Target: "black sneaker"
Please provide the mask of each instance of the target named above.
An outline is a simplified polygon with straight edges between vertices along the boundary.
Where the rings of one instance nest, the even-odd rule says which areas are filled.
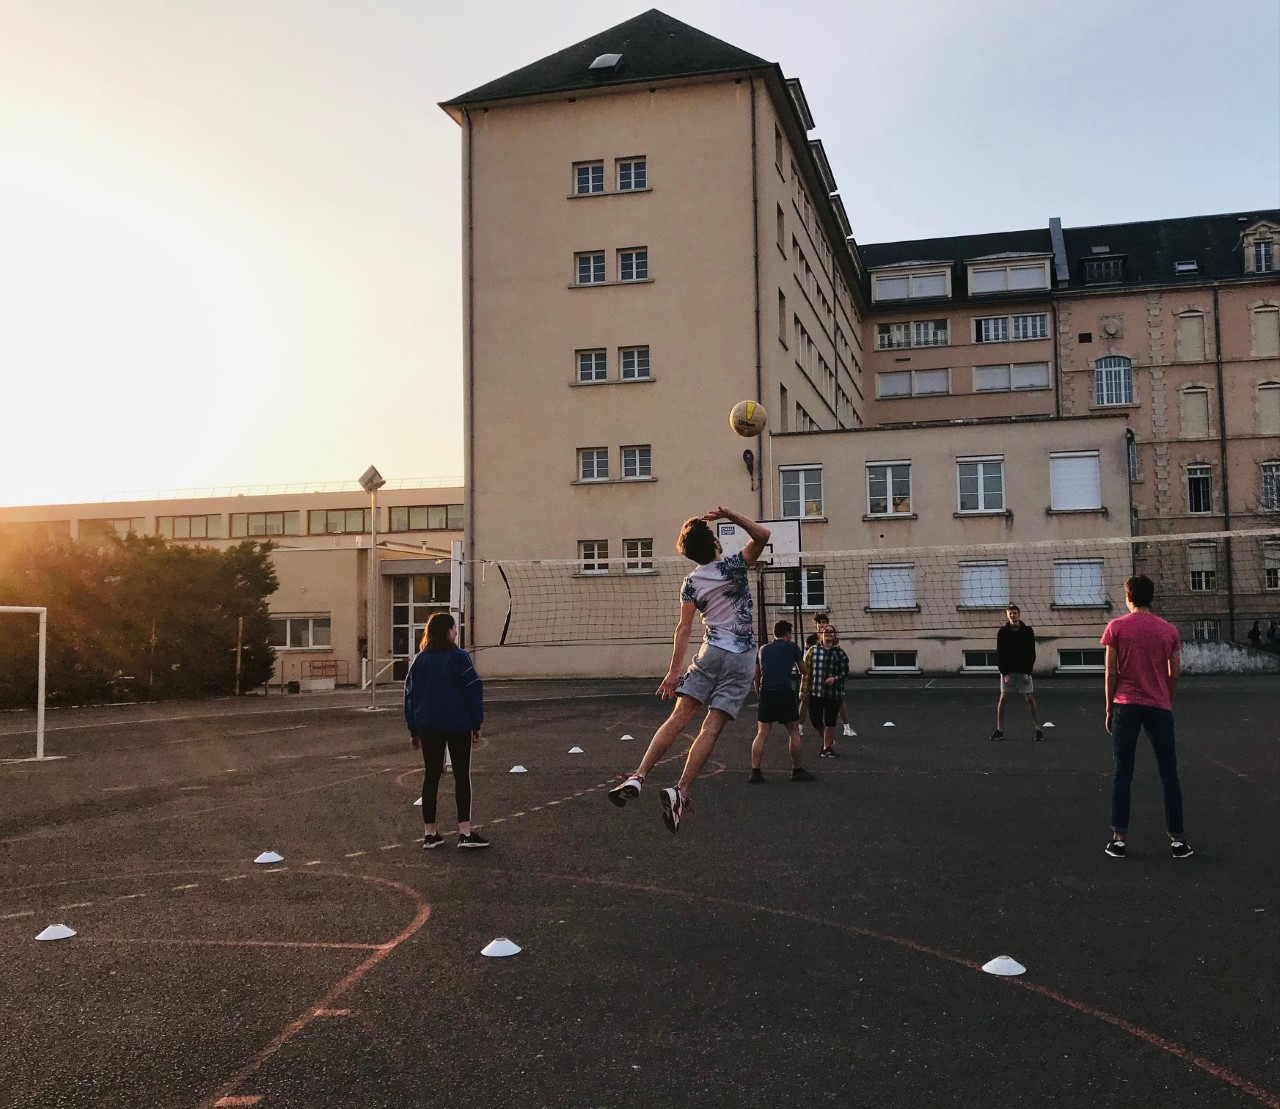
[[[490,846],[490,842],[476,831],[469,834],[463,834],[459,833],[458,840],[458,848],[484,848]]]
[[[827,758],[838,758],[840,757],[834,747],[823,747],[820,752],[820,757]]]
[[[643,779],[633,774],[617,787],[608,791],[607,795],[609,800],[618,807],[622,807],[639,796],[643,785]]]
[[[806,769],[802,768],[794,768],[791,773],[791,781],[796,782],[809,782],[817,780],[817,776]]]
[[[991,734],[989,738],[993,741],[999,741],[1005,738],[1002,730],[996,728]]]
[[[1109,841],[1104,850],[1107,855],[1114,858],[1126,858],[1126,843],[1122,840],[1113,840]]]
[[[1035,731],[1035,735],[1034,737],[1036,741],[1043,741],[1043,733],[1041,729],[1037,728]]]
[[[749,779],[749,784],[758,784],[766,782],[766,780],[762,772],[759,768],[752,768]]]
[[[1174,858],[1186,858],[1194,855],[1194,850],[1186,841],[1176,840],[1171,843],[1171,853]]]
[[[422,846],[424,850],[434,849],[444,843],[444,836],[437,834],[424,834]]]

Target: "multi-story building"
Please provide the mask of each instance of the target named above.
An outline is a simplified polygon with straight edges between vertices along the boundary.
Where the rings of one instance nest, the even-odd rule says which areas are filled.
[[[373,522],[370,498],[355,488],[336,486],[299,491],[254,491],[90,503],[0,508],[0,538],[22,536],[90,541],[113,535],[156,536],[175,543],[224,548],[247,539],[271,542],[279,589],[268,599],[278,660],[273,681],[319,688],[358,683],[368,651],[369,556]],[[378,492],[378,597],[377,614],[379,667],[383,678],[402,677],[431,612],[450,608],[452,545],[462,539],[462,490],[457,484],[390,483]],[[25,602],[38,606],[40,597]]]

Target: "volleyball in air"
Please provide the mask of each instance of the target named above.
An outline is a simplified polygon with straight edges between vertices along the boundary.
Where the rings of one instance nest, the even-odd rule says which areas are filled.
[[[729,415],[729,423],[732,429],[738,434],[745,437],[754,437],[760,435],[764,430],[767,424],[767,415],[763,407],[759,403],[748,400],[743,400],[734,405]]]

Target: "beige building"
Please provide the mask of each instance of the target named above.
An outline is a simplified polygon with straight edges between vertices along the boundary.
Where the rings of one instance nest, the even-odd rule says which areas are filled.
[[[372,514],[370,498],[358,489],[337,486],[303,492],[249,492],[94,503],[0,508],[0,534],[26,534],[86,541],[111,535],[149,535],[179,543],[225,548],[245,539],[271,542],[279,590],[268,599],[278,660],[273,681],[319,689],[358,684],[367,671],[369,570]],[[430,613],[450,607],[451,545],[462,538],[461,488],[455,484],[394,487],[394,483],[378,491],[378,636],[379,682],[402,676]]]

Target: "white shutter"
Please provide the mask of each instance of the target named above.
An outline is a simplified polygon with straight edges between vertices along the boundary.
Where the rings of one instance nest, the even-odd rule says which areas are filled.
[[[1256,357],[1280,357],[1280,310],[1264,307],[1251,311],[1251,324],[1252,354]]]
[[[1009,289],[1034,289],[1047,287],[1046,272],[1044,265],[1039,264],[1031,266],[1014,266],[1009,269]]]
[[[1214,544],[1188,544],[1188,569],[1192,572],[1216,572],[1217,551]]]
[[[869,607],[874,610],[881,609],[893,609],[914,608],[916,603],[914,588],[914,564],[909,564],[869,566]]]
[[[1205,356],[1205,337],[1204,316],[1197,314],[1178,316],[1176,339],[1176,356],[1178,361],[1203,361]]]
[[[877,396],[882,397],[909,396],[911,392],[911,371],[896,371],[894,372],[881,373],[877,375]]]
[[[1008,562],[961,563],[961,605],[965,607],[1004,607],[1008,602]]]
[[[1209,434],[1209,409],[1208,393],[1206,389],[1195,388],[1186,390],[1181,394],[1181,435],[1185,438],[1206,438]]]
[[[1096,509],[1101,507],[1100,490],[1099,457],[1093,454],[1051,456],[1051,509],[1058,511]]]
[[[1054,603],[1063,606],[1100,606],[1106,602],[1103,578],[1103,565],[1101,560],[1054,560]]]
[[[946,296],[946,274],[927,274],[913,277],[912,297],[918,297]]]
[[[1267,383],[1257,387],[1257,398],[1258,429],[1261,434],[1268,435],[1280,435],[1280,385]]]
[[[970,292],[975,293],[1002,291],[1007,288],[1007,270],[1002,267],[997,269],[974,269],[970,271]]]
[[[907,276],[889,278],[876,276],[875,281],[875,297],[876,301],[896,299],[903,299],[909,297],[909,286]]]
[[[974,392],[995,391],[1007,391],[1010,387],[1010,367],[1006,365],[997,366],[979,366],[974,368]]]
[[[1028,363],[1026,364],[1015,364],[1012,368],[1012,389],[1025,389],[1048,388],[1050,384],[1048,363]]]

